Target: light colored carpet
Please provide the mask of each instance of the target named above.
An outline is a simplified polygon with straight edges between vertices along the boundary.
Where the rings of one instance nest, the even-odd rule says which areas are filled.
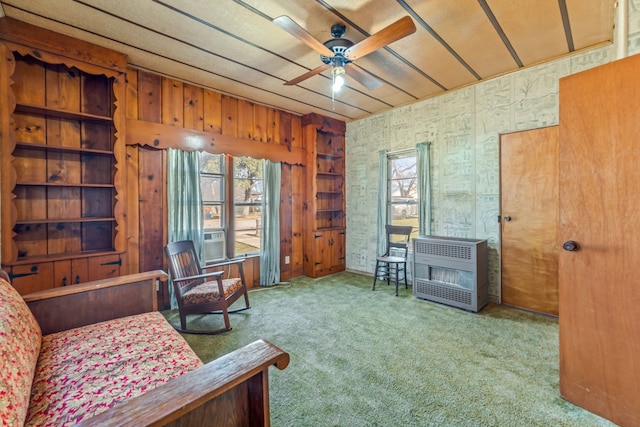
[[[489,305],[477,314],[415,298],[401,286],[400,297],[395,297],[393,286],[380,285],[373,293],[370,277],[346,272],[319,279],[300,278],[292,280],[290,287],[255,291],[250,293],[252,309],[231,315],[232,331],[216,336],[184,335],[201,359],[206,362],[260,338],[266,339],[290,353],[291,362],[285,371],[269,370],[272,426],[577,426],[613,426],[609,422],[561,399],[558,386],[558,325],[557,320],[501,306]],[[221,325],[222,319],[219,315],[190,316],[192,326]],[[177,312],[168,311],[164,313],[171,322],[178,322]]]

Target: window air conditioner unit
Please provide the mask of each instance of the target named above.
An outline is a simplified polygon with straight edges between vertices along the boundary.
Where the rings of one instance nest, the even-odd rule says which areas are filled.
[[[217,231],[209,231],[204,233],[204,255],[206,264],[213,262],[224,260],[226,257],[226,252],[225,233],[222,229]]]

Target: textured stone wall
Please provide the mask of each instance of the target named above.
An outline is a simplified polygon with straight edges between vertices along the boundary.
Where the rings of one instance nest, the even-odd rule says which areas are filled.
[[[500,229],[497,220],[499,212],[499,134],[550,126],[558,124],[558,90],[559,78],[613,61],[615,53],[614,46],[605,46],[526,69],[367,118],[347,124],[346,149],[347,231],[346,259],[347,269],[372,274],[375,266],[378,177],[378,151],[384,149],[391,152],[412,147],[421,142],[431,141],[432,218],[431,231],[433,235],[488,239],[489,245],[490,296],[497,302],[500,290],[499,237]],[[640,53],[640,0],[629,0],[629,55]]]

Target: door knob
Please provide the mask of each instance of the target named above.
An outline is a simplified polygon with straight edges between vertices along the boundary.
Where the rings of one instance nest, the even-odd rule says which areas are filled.
[[[503,219],[505,222],[509,222],[511,221],[511,217],[509,216],[504,216]]]
[[[564,250],[569,251],[576,251],[580,248],[579,247],[578,243],[572,240],[567,240],[569,241],[564,242],[562,246]]]

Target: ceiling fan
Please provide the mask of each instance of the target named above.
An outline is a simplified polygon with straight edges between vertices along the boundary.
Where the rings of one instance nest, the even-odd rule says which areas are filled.
[[[331,33],[334,38],[322,43],[315,38],[288,16],[280,16],[272,21],[277,25],[299,39],[319,53],[323,64],[314,69],[307,72],[292,80],[286,82],[285,85],[295,85],[330,68],[334,84],[333,90],[337,91],[344,82],[343,77],[345,73],[369,90],[374,90],[381,86],[382,82],[365,70],[353,63],[353,61],[415,32],[416,28],[411,18],[406,16],[393,23],[374,34],[355,44],[351,41],[343,37],[347,27],[343,24],[334,24],[331,28]]]

